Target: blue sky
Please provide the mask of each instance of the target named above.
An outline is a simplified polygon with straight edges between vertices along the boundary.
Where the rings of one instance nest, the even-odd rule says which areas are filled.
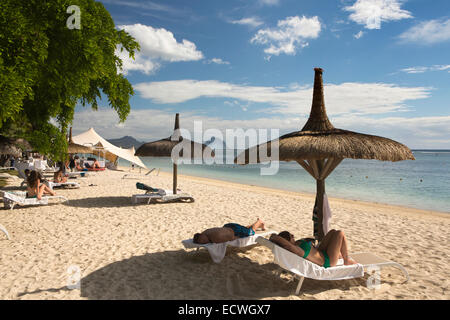
[[[180,112],[182,127],[192,131],[194,121],[202,120],[204,129],[213,128],[222,130],[238,128],[249,129],[279,128],[281,134],[301,129],[306,121],[311,105],[314,67],[324,68],[325,100],[328,114],[335,127],[392,138],[414,148],[450,148],[450,0],[260,0],[206,0],[178,1],[101,0],[111,14],[117,27],[131,33],[142,46],[134,62],[124,53],[119,54],[124,60],[124,73],[135,89],[135,95],[131,99],[132,110],[126,122],[118,125],[118,118],[104,99],[101,103],[104,107],[95,113],[88,108],[77,108],[73,125],[75,134],[93,127],[106,138],[115,138],[130,134],[143,142],[170,136],[175,112]]]

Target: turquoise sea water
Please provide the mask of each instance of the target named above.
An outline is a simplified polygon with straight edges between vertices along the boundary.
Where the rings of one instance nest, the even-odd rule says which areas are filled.
[[[362,160],[344,159],[341,163],[326,180],[326,193],[331,197],[368,201],[450,213],[450,150],[415,150],[414,154],[416,161],[401,161],[396,163],[373,160]],[[267,187],[285,190],[316,194],[316,181],[299,165],[295,162],[279,162],[279,170],[276,175],[266,176],[260,175],[260,167],[268,165],[252,165],[216,164],[212,165],[190,164],[183,164],[178,167],[178,173],[183,174]],[[172,172],[171,158],[141,158],[149,168],[159,168],[163,171]],[[120,161],[120,165],[129,166],[125,161]]]

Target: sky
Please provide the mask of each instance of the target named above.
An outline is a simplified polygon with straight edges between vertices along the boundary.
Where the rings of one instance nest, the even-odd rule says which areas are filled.
[[[99,111],[93,111],[88,107],[77,106],[73,126],[74,136],[92,127],[105,138],[117,138],[128,135],[145,142],[167,137],[172,133],[175,113],[180,113],[180,126],[192,132],[195,121],[202,121],[202,129],[217,129],[223,132],[228,129],[279,129],[280,134],[301,130],[310,113],[315,66],[322,67],[326,110],[333,125],[338,128],[387,137],[405,144],[412,149],[450,149],[450,0],[440,0],[190,0],[141,1],[137,0],[100,0],[113,18],[117,28],[127,31],[140,43],[141,49],[132,61],[126,51],[117,50],[117,55],[124,59],[122,72],[133,86],[135,93],[130,99],[131,111],[125,123],[119,123],[118,116],[109,106],[106,98],[101,99]]]

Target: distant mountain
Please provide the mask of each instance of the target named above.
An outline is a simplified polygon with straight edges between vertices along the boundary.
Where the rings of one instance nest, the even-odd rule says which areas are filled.
[[[133,147],[134,145],[135,149],[137,149],[143,144],[145,143],[143,142],[141,142],[130,136],[124,136],[124,137],[116,139],[107,139],[107,141],[113,144],[113,145],[127,149]]]

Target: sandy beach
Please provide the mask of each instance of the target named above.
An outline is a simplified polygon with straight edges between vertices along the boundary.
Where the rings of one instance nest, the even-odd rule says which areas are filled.
[[[300,295],[293,294],[297,285],[290,273],[277,274],[281,270],[273,261],[273,254],[266,247],[254,246],[246,250],[229,248],[225,259],[219,264],[213,263],[206,250],[186,251],[181,244],[182,240],[192,238],[194,233],[230,222],[249,224],[259,217],[264,219],[267,229],[279,231],[288,230],[299,237],[311,236],[312,230],[311,212],[314,202],[314,195],[289,192],[182,175],[178,177],[179,188],[195,197],[196,202],[146,205],[131,205],[131,195],[143,192],[134,186],[138,181],[162,188],[171,189],[172,177],[170,173],[162,172],[146,176],[135,171],[126,179],[121,178],[130,171],[126,168],[123,172],[106,170],[86,178],[78,178],[82,188],[71,190],[58,190],[56,194],[68,197],[69,203],[0,211],[0,222],[10,233],[11,241],[0,232],[0,299],[293,299],[450,299],[448,269],[450,244],[450,215],[442,213],[365,202],[337,199],[328,195],[333,216],[330,227],[344,230],[350,243],[350,252],[371,252],[400,263],[405,267],[411,278],[408,283],[399,269],[387,268],[382,271],[380,289],[369,289],[366,285],[368,276],[359,279],[338,281],[322,281],[305,279]],[[80,288],[70,289],[66,286],[70,278],[77,277],[69,270],[79,270],[81,274]]]

